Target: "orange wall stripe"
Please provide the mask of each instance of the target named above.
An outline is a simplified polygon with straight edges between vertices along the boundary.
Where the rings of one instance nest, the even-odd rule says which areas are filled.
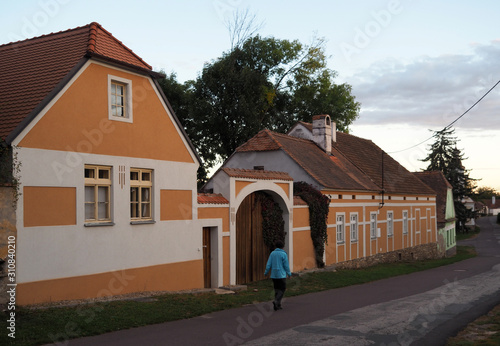
[[[18,283],[17,288],[17,304],[25,305],[66,300],[85,299],[120,295],[137,292],[158,291],[174,291],[191,289],[203,287],[203,260],[190,261],[123,270],[90,275],[32,282],[26,283]]]
[[[199,206],[198,211],[198,219],[222,219],[222,231],[224,232],[228,232],[229,230],[229,207],[214,207],[204,208],[201,206]]]
[[[160,190],[160,220],[192,220],[192,190]]]
[[[236,181],[235,184],[235,196],[237,197],[239,193],[240,193],[243,188],[251,184],[253,184],[253,182],[243,181]]]
[[[76,225],[76,188],[72,187],[49,187],[25,186],[23,189],[24,227],[45,226],[70,225]]]

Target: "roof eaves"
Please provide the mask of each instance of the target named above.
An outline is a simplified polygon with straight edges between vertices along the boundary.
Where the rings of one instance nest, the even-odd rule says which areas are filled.
[[[10,134],[6,136],[5,141],[10,146],[15,139],[31,122],[52,100],[66,85],[76,74],[85,64],[89,58],[87,57],[82,57],[78,62],[61,80],[47,95],[16,127]]]
[[[194,146],[188,136],[184,129],[183,125],[180,122],[167,98],[158,82],[155,78],[152,78],[153,81],[158,91],[175,121],[178,127],[181,131],[189,146],[192,151],[196,157],[200,166],[202,165],[202,161]]]
[[[144,74],[161,76],[161,74],[153,71],[149,69],[145,68],[116,59],[93,52],[87,51],[86,56],[92,58],[96,60],[105,62],[116,67],[124,68],[130,71],[134,72],[138,72]]]

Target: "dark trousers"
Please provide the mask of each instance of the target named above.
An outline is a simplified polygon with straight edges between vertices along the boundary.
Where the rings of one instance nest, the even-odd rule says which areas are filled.
[[[274,288],[275,292],[275,296],[274,303],[276,307],[281,308],[281,301],[283,297],[286,290],[286,278],[278,279],[273,279]]]

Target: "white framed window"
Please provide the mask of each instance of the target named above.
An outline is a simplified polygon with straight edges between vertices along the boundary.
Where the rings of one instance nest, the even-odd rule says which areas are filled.
[[[356,214],[351,214],[350,217],[350,227],[351,241],[353,241],[353,242],[358,240],[358,215]]]
[[[132,100],[132,81],[124,78],[108,75],[108,111],[110,120],[129,122],[133,123]]]
[[[130,171],[130,199],[131,221],[143,221],[152,220],[152,201],[153,171],[149,169],[132,168]]]
[[[370,235],[372,239],[375,239],[377,236],[377,213],[370,213]]]
[[[84,170],[85,192],[85,222],[91,223],[102,222],[111,222],[111,187],[112,183],[111,176],[111,167],[92,165],[85,165]]]
[[[337,243],[343,243],[345,240],[345,232],[344,215],[342,214],[338,214],[336,217],[336,227]]]
[[[394,232],[394,226],[393,213],[392,211],[388,211],[387,214],[387,236],[389,237],[393,236]]]
[[[408,234],[408,211],[403,211],[403,234]]]

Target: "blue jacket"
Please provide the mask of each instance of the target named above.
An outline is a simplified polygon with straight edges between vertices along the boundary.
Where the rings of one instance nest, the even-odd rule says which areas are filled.
[[[270,254],[267,264],[264,275],[267,275],[271,270],[271,279],[280,279],[285,278],[292,275],[289,268],[288,258],[286,253],[283,249],[277,248]]]

